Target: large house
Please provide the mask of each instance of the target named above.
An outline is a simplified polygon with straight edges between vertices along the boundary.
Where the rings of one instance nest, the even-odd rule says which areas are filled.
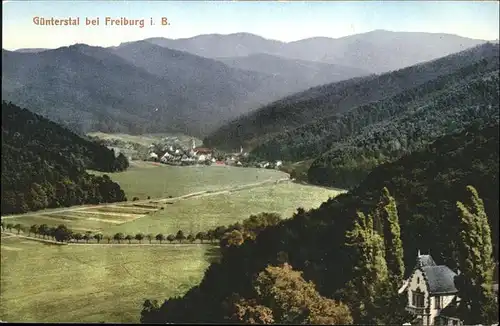
[[[404,283],[398,292],[401,294],[405,293],[408,297],[408,305],[406,309],[415,315],[416,319],[411,323],[418,325],[462,325],[460,319],[455,317],[447,312],[459,302],[457,295],[458,291],[455,286],[454,279],[456,275],[449,267],[442,265],[437,265],[430,255],[421,255],[419,250],[417,257],[416,265],[408,279]]]

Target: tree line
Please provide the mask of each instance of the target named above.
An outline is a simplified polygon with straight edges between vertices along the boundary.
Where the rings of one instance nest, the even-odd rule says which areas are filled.
[[[44,224],[39,225],[35,224],[28,227],[18,223],[17,224],[1,221],[1,226],[2,230],[14,231],[26,233],[30,236],[33,235],[60,242],[65,242],[74,241],[78,243],[81,241],[88,243],[95,240],[98,244],[102,242],[109,244],[113,242],[120,244],[125,240],[131,245],[131,241],[135,240],[141,243],[148,240],[150,244],[154,241],[161,244],[165,241],[172,243],[175,241],[179,243],[193,243],[197,241],[202,244],[206,242],[211,243],[218,242],[222,248],[241,245],[245,239],[255,239],[259,232],[268,226],[275,225],[281,221],[280,215],[275,213],[261,213],[256,215],[252,215],[241,222],[235,223],[228,226],[219,226],[210,230],[187,234],[180,230],[175,234],[170,234],[166,235],[162,233],[154,234],[151,233],[147,234],[142,233],[130,234],[119,232],[112,235],[104,235],[100,232],[96,233],[91,231],[83,232],[79,232],[72,230],[62,223],[57,227]]]
[[[462,132],[442,137],[435,142],[394,162],[377,167],[361,184],[350,192],[328,200],[318,208],[307,211],[300,209],[292,217],[262,230],[254,240],[248,238],[240,245],[227,247],[220,262],[211,264],[200,284],[190,290],[183,297],[171,298],[163,303],[143,308],[143,319],[151,310],[155,322],[224,322],[234,313],[235,306],[226,304],[235,292],[249,303],[246,307],[239,301],[240,313],[267,313],[255,288],[255,277],[269,266],[278,266],[284,255],[288,264],[303,274],[303,278],[314,283],[320,295],[348,306],[354,323],[372,320],[383,322],[404,320],[404,303],[393,297],[391,287],[398,283],[394,278],[407,277],[406,271],[414,267],[417,249],[432,253],[434,260],[455,270],[478,266],[464,273],[465,280],[456,279],[456,287],[467,304],[460,307],[466,311],[460,315],[471,324],[497,318],[491,311],[479,307],[491,307],[490,280],[492,262],[498,255],[498,156],[499,130],[496,124],[483,128],[471,126]],[[393,218],[381,218],[392,212],[397,212],[401,244],[392,233],[397,232]],[[488,239],[493,253],[477,248],[474,244],[489,248]],[[390,197],[379,193],[384,187],[391,190]],[[363,256],[363,252],[376,252],[377,256]],[[371,287],[362,287],[364,280],[370,280]],[[477,197],[469,185],[473,185],[482,198]],[[491,234],[478,231],[489,226]],[[365,225],[372,225],[373,219],[373,231]],[[471,253],[481,253],[477,258]],[[473,220],[480,224],[470,225]],[[464,209],[457,202],[463,203]]]
[[[112,181],[107,175],[98,176],[87,174],[87,169],[109,172],[121,171],[127,168],[129,163],[123,154],[116,156],[113,151],[101,145],[83,138],[47,119],[10,103],[2,102],[2,165],[1,214],[12,214],[43,209],[84,204],[95,204],[109,202],[126,201],[125,194],[118,184]]]

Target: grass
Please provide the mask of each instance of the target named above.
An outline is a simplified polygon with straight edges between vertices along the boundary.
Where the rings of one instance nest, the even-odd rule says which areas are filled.
[[[208,230],[220,225],[228,225],[247,218],[252,214],[263,212],[276,212],[282,214],[283,218],[291,217],[298,207],[311,208],[316,207],[329,198],[335,196],[339,192],[329,189],[291,183],[282,183],[263,186],[250,189],[223,194],[188,199],[174,202],[170,205],[165,205],[164,210],[160,210],[125,224],[112,226],[107,230],[112,233],[120,232],[134,234],[138,232],[156,234],[160,232],[166,235],[175,233],[179,230],[183,230],[185,234]]]
[[[78,245],[56,246],[14,237],[1,238],[0,319],[12,322],[97,322],[134,323],[138,322],[144,299],[157,299],[161,302],[168,297],[181,295],[200,281],[213,256],[213,247],[209,245],[193,244],[170,244],[159,246],[124,245]],[[172,234],[181,229],[187,234],[237,222],[261,212],[277,212],[289,218],[298,207],[313,208],[339,192],[335,190],[288,182],[276,184],[271,183],[253,188],[219,194],[207,194],[197,197],[174,200],[162,210],[154,211],[133,206],[133,202],[127,203],[128,207],[89,207],[84,210],[60,212],[53,210],[5,219],[10,223],[28,226],[33,224],[55,226],[63,223],[75,231],[83,233],[87,231],[98,232],[111,236],[118,232],[133,235],[137,233]],[[126,172],[110,174],[111,178],[120,184],[129,198],[136,196],[144,200],[148,195],[153,199],[179,196],[202,191],[215,191],[268,180],[276,180],[286,177],[284,173],[274,170],[227,167],[180,167],[158,166],[142,162],[135,164]],[[151,212],[139,219],[131,220],[136,215],[142,215],[147,211]]]
[[[11,322],[95,322],[138,323],[142,304],[146,298],[157,299],[162,303],[165,298],[184,294],[187,290],[201,281],[204,270],[208,267],[213,247],[205,245],[132,246],[99,246],[99,248],[75,245],[64,246],[44,245],[27,240],[10,237],[1,240],[0,319]]]
[[[163,165],[154,165],[150,164],[143,164],[150,168],[144,168],[143,165],[139,166],[133,166],[124,172],[112,173],[107,173],[113,181],[119,183],[130,201],[133,197],[138,197],[142,200],[150,196],[152,199],[157,198],[165,198],[169,196],[178,196],[201,191],[233,187],[244,184],[255,183],[269,179],[276,180],[288,177],[285,173],[276,170],[234,167],[224,166],[204,166],[198,167],[194,166],[182,167]],[[89,172],[100,175],[105,174],[100,172],[90,171]]]

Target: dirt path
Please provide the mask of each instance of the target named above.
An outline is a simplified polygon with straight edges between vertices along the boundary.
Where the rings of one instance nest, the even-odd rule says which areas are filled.
[[[195,192],[177,197],[142,200],[131,202],[131,201],[116,203],[108,203],[96,205],[86,205],[74,207],[44,211],[32,212],[21,214],[2,216],[2,220],[7,219],[28,216],[36,216],[48,214],[52,214],[93,209],[94,208],[113,207],[134,206],[132,205],[150,204],[150,202],[164,203],[168,202],[200,197],[216,195],[237,191],[250,189],[256,187],[262,186],[266,184],[278,184],[289,180],[289,178],[281,178],[283,179],[274,180],[270,179],[256,183],[247,184],[219,190],[212,190]]]

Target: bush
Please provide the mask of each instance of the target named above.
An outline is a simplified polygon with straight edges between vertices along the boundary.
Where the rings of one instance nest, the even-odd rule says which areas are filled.
[[[147,199],[151,199],[150,195],[149,197],[148,195]]]
[[[133,199],[133,201],[137,201],[140,199],[137,197],[133,197],[132,201]]]

